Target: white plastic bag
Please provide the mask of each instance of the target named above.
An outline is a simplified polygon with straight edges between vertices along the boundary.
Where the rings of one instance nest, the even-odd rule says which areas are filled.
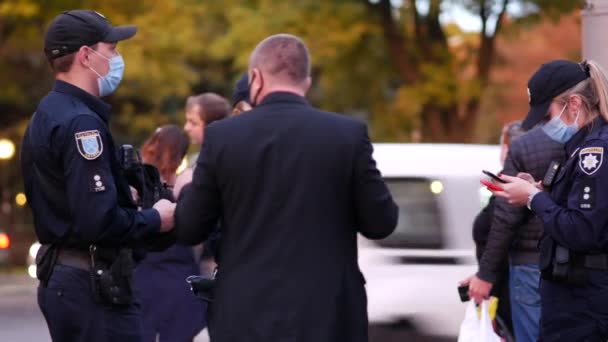
[[[501,338],[494,332],[492,322],[488,310],[488,301],[483,301],[481,305],[481,316],[479,319],[474,301],[471,301],[466,310],[464,319],[461,325],[458,340],[458,342],[500,342]]]

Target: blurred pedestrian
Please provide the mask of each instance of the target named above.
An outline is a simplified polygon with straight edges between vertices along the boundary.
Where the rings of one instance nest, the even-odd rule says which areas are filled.
[[[174,245],[161,252],[149,252],[144,259],[136,269],[134,283],[141,297],[142,304],[143,342],[192,342],[194,337],[206,326],[206,308],[204,303],[192,295],[188,285],[184,280],[187,276],[200,273],[191,247],[180,245]],[[154,133],[142,146],[141,151],[143,162],[154,166],[158,169],[169,194],[172,198],[171,189],[176,179],[176,171],[187,152],[189,141],[186,135],[179,126],[167,125],[159,128]]]
[[[251,110],[252,108],[249,97],[249,81],[248,74],[246,73],[241,76],[241,77],[236,83],[231,100],[233,108],[231,115],[238,115],[244,112]]]
[[[511,335],[513,331],[509,290],[509,268],[508,261],[505,257],[499,266],[496,270],[496,279],[493,284],[490,294],[498,298],[498,307],[497,314],[501,321],[502,327],[508,329],[508,334]],[[485,252],[493,221],[496,202],[496,196],[491,196],[488,203],[477,216],[473,224],[473,237],[476,247],[476,256],[479,264]],[[520,137],[524,133],[519,120],[508,124],[503,127],[500,142],[500,158],[503,168],[512,142]],[[505,330],[499,331],[504,337]]]
[[[473,238],[476,248],[476,257],[478,262],[480,261],[485,250],[492,222],[496,196],[491,196],[488,203],[477,216],[473,224]],[[504,167],[512,140],[513,141],[525,133],[521,125],[521,121],[514,121],[503,126],[500,139],[500,157],[501,165]],[[508,274],[508,268],[506,271]]]
[[[131,279],[136,256],[134,252],[143,241],[172,229],[174,205],[166,200],[160,200],[151,208],[138,210],[118,158],[118,150],[109,131],[110,106],[99,98],[112,94],[121,82],[125,66],[123,59],[116,49],[117,42],[131,38],[136,32],[136,26],[112,26],[105,17],[97,12],[88,10],[70,10],[55,17],[48,27],[44,38],[44,50],[55,75],[53,90],[40,102],[26,130],[22,145],[21,163],[27,197],[33,212],[36,234],[42,246],[36,258],[37,274],[40,284],[38,288],[38,303],[47,323],[53,341],[141,341],[142,336],[139,304],[132,292]]]
[[[554,140],[565,145],[567,159],[550,184],[544,178],[542,187],[534,180],[508,176],[501,176],[507,183],[496,194],[516,206],[526,206],[542,220],[544,231],[540,245],[541,305],[540,340],[545,342],[560,341],[606,341],[608,337],[608,199],[608,167],[603,162],[603,153],[608,147],[608,83],[606,75],[598,64],[592,61],[577,63],[559,60],[543,64],[529,80],[530,110],[523,124],[530,126],[543,122],[542,130]],[[550,192],[547,185],[552,185]]]
[[[220,120],[228,116],[231,110],[228,101],[223,97],[214,93],[204,93],[199,95],[188,97],[186,104],[186,122],[184,126],[184,129],[190,138],[192,144],[201,145],[204,139],[204,129],[209,125],[215,121]]]
[[[231,109],[227,100],[223,97],[214,93],[204,93],[202,94],[188,97],[185,108],[186,122],[184,126],[184,130],[188,135],[192,144],[197,145],[201,145],[204,140],[204,129],[213,122],[223,119],[229,116]],[[199,155],[195,153],[194,158],[190,158],[188,165],[190,166],[181,173],[175,183],[174,192],[175,198],[177,198],[183,186],[191,182],[193,169],[196,164],[196,159]]]
[[[201,145],[204,141],[204,131],[206,127],[219,120],[222,120],[230,115],[231,109],[228,100],[218,94],[212,93],[204,93],[199,95],[188,97],[186,104],[186,122],[183,128],[189,136],[192,144]],[[216,230],[211,239],[202,246],[194,247],[199,251],[200,259],[201,273],[207,275],[211,275],[217,266],[216,257],[218,253],[219,243],[219,232]],[[178,176],[174,189],[174,195],[177,199],[184,185],[188,184],[192,181],[193,171],[196,165],[196,157],[189,162],[189,167]],[[196,154],[197,159],[199,154]]]
[[[540,294],[539,290],[540,272],[538,267],[539,257],[538,245],[542,232],[542,222],[525,207],[513,207],[503,199],[497,199],[492,225],[484,253],[479,263],[479,271],[471,280],[469,287],[471,296],[478,301],[488,296],[490,290],[498,280],[504,262],[508,260],[509,266],[509,283],[514,334],[516,341],[537,341],[539,333],[540,309]],[[543,179],[553,166],[562,163],[565,158],[564,145],[554,140],[540,127],[536,127],[515,141],[511,145],[502,175],[515,176],[521,173],[527,173],[535,179]],[[524,129],[531,129],[526,125]]]
[[[398,209],[375,164],[366,125],[352,118],[320,111],[310,106],[304,97],[310,86],[310,57],[304,43],[295,36],[280,33],[262,41],[251,55],[249,68],[251,111],[206,127],[204,142],[192,183],[184,188],[176,210],[178,242],[193,244],[202,242],[214,231],[220,218],[222,222],[221,264],[214,293],[215,299],[210,306],[210,339],[215,342],[262,341],[340,341],[359,342],[368,340],[365,281],[357,263],[357,232],[371,239],[384,238],[393,232],[397,223]]]

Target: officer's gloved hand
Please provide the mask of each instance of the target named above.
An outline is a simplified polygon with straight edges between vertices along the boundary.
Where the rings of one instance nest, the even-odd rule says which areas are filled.
[[[161,220],[161,232],[167,232],[173,229],[174,225],[174,213],[176,204],[169,201],[165,199],[162,199],[154,204],[153,208],[159,212]]]

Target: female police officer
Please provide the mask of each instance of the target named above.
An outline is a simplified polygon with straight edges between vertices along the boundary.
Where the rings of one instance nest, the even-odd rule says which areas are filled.
[[[551,194],[540,190],[540,182],[527,181],[520,178],[504,176],[503,190],[495,193],[515,205],[526,205],[543,221],[544,235],[540,243],[540,268],[542,272],[541,289],[541,316],[540,333],[542,341],[607,341],[608,335],[608,166],[603,163],[603,153],[608,151],[608,83],[605,75],[596,62],[588,61],[579,64],[567,61],[554,61],[542,65],[529,81],[530,111],[523,124],[530,126],[541,122],[546,133],[555,140],[566,143],[566,160],[554,177],[549,174],[544,181],[553,178]]]

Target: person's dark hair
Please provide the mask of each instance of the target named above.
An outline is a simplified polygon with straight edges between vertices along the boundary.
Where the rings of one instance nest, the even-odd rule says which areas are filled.
[[[56,73],[62,73],[69,72],[75,60],[78,51],[72,53],[53,59],[48,58],[48,61],[51,66],[52,70]],[[93,45],[89,46],[91,49],[96,50],[98,49],[98,43]]]
[[[503,131],[501,135],[501,139],[500,143],[509,146],[511,145],[512,141],[518,138],[523,135],[525,131],[522,126],[522,121],[516,121],[508,123],[504,126]]]
[[[187,136],[180,127],[173,125],[166,125],[157,129],[151,137],[146,140],[141,149],[143,163],[154,165],[159,171],[162,178],[166,180],[175,173],[187,152],[189,144],[189,140]]]
[[[63,73],[68,72],[71,68],[74,62],[76,54],[72,53],[52,60],[49,60],[52,70],[56,73]]]
[[[199,108],[199,114],[203,122],[208,125],[215,121],[220,120],[226,117],[230,114],[231,108],[229,102],[223,97],[214,93],[205,93],[200,95],[188,97],[186,104],[186,108],[187,110],[198,104]]]
[[[290,83],[300,84],[307,80],[310,75],[310,59],[309,52],[304,42],[299,38],[293,35],[287,34],[276,34],[265,39],[257,45],[250,58],[249,69],[257,68],[274,77]]]

